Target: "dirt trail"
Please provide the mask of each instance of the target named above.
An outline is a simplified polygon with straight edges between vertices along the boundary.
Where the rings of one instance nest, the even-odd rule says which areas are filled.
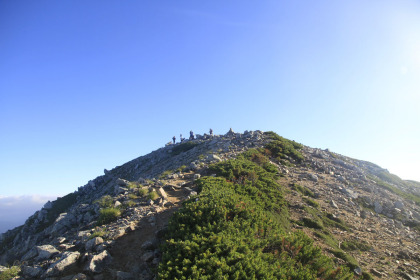
[[[182,188],[173,188],[170,190],[166,190],[167,196],[168,194],[169,207],[165,207],[163,211],[154,213],[145,217],[140,220],[135,230],[124,235],[116,240],[115,244],[109,250],[114,260],[108,272],[104,275],[106,280],[115,278],[115,272],[120,271],[129,272],[133,275],[135,279],[151,279],[153,272],[151,271],[150,260],[148,265],[143,256],[149,252],[153,252],[153,249],[142,249],[142,245],[148,241],[156,243],[156,234],[167,226],[169,220],[173,213],[179,209],[189,192]],[[186,181],[174,180],[170,183],[175,185]]]

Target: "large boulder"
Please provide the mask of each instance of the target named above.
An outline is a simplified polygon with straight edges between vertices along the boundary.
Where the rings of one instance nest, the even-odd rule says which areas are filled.
[[[167,194],[161,186],[157,191],[160,196],[167,200],[168,199],[168,195]]]
[[[381,214],[383,210],[383,208],[380,202],[376,201],[375,200],[374,206],[375,212],[379,214]]]
[[[22,256],[21,261],[26,261],[31,259],[37,256],[38,254],[37,248],[35,247],[34,247],[30,250],[26,253],[26,254]]]
[[[211,154],[207,156],[207,161],[212,162],[219,162],[223,160],[218,156],[214,154]]]
[[[69,213],[61,213],[58,218],[57,218],[51,231],[51,233],[62,233],[67,230],[72,228],[73,225],[76,224],[77,220],[75,216],[73,214]]]
[[[44,276],[50,277],[53,276],[57,276],[72,268],[72,267],[76,265],[76,263],[80,256],[80,253],[76,251],[77,252],[64,252],[59,260],[50,265],[46,272],[45,272]]]
[[[42,267],[38,266],[39,265],[33,266],[28,266],[24,265],[23,267],[22,265],[22,273],[25,278],[35,278],[39,277],[42,273],[43,271]]]
[[[124,187],[128,185],[129,181],[119,178],[116,180],[116,184],[120,186]]]
[[[50,245],[42,245],[36,247],[37,251],[37,260],[39,261],[46,260],[51,258],[57,254],[60,253],[54,246]]]
[[[101,273],[106,267],[106,266],[112,262],[112,257],[107,250],[105,250],[99,254],[92,256],[87,265],[85,268],[85,271],[91,273]]]
[[[93,251],[97,245],[101,244],[105,241],[100,237],[96,237],[88,241],[85,245],[86,251]]]
[[[404,203],[401,201],[395,201],[394,203],[394,207],[398,209],[403,210],[404,208]]]

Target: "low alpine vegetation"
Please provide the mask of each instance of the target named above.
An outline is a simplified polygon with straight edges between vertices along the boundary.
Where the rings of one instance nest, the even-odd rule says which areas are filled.
[[[353,274],[345,267],[335,267],[334,261],[322,254],[320,248],[314,246],[312,240],[301,231],[290,232],[286,204],[282,195],[282,187],[277,183],[278,171],[271,166],[267,158],[256,149],[239,156],[237,159],[227,161],[211,166],[211,170],[219,177],[204,177],[196,181],[200,194],[185,202],[183,208],[174,214],[170,222],[165,244],[162,246],[163,256],[158,271],[158,279],[353,279]]]
[[[111,207],[109,208],[104,208],[100,210],[100,216],[99,216],[97,224],[100,225],[108,224],[109,223],[114,221],[118,219],[118,218],[121,214],[121,210],[117,208]]]

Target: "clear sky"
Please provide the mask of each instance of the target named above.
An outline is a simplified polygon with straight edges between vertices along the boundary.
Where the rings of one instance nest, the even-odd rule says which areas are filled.
[[[211,127],[216,134],[225,134],[231,126],[235,131],[254,130],[272,130],[285,137],[313,147],[326,148],[344,155],[373,162],[406,179],[420,180],[420,2],[416,0],[280,1],[112,1],[2,0],[0,4],[0,196],[43,195],[66,195],[109,169],[159,148],[181,133],[186,137],[190,130],[202,135]]]

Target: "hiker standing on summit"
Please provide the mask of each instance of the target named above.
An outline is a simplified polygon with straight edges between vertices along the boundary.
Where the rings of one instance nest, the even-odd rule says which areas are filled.
[[[194,140],[195,137],[193,132],[191,129],[190,134],[190,138],[188,139],[193,140]]]

